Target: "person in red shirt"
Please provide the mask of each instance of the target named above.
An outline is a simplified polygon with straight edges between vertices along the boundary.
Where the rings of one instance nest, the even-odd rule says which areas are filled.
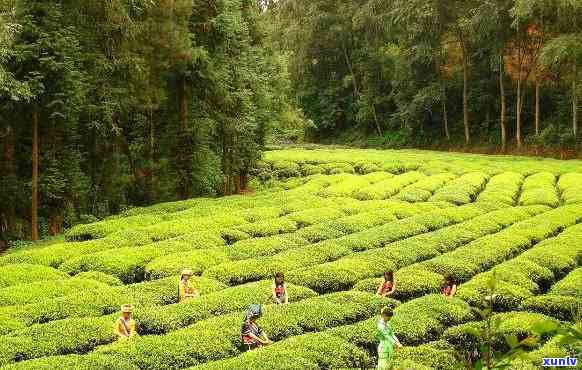
[[[283,272],[276,272],[274,282],[272,288],[272,292],[273,298],[277,304],[288,304],[288,298],[287,289],[286,285],[284,281],[284,276]]]
[[[393,294],[395,290],[395,284],[392,271],[385,271],[384,274],[384,280],[380,285],[377,290],[377,294],[382,297],[384,297],[389,296]]]
[[[449,276],[445,280],[445,282],[442,288],[442,292],[447,298],[451,298],[455,295],[457,287],[453,278]]]

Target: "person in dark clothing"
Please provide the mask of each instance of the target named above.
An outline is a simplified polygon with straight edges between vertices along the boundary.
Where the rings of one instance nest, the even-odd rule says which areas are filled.
[[[241,330],[241,339],[244,345],[248,347],[249,350],[267,345],[273,343],[267,336],[261,328],[257,325],[256,320],[262,316],[262,309],[261,305],[253,304],[249,308],[245,316],[245,320],[242,325]]]

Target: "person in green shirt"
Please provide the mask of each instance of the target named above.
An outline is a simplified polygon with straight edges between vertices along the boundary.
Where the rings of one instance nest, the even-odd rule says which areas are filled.
[[[377,324],[376,338],[379,342],[378,349],[378,370],[385,370],[389,369],[389,361],[394,351],[394,346],[396,346],[396,350],[400,349],[402,346],[395,334],[389,322],[392,316],[392,311],[388,306],[381,309],[381,317]]]

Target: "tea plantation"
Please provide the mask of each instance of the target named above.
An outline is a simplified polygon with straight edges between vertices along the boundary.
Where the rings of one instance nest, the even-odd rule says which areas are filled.
[[[458,369],[458,360],[475,345],[464,329],[484,326],[472,308],[481,306],[493,273],[497,282],[494,317],[501,323],[493,346],[502,351],[506,345],[503,333],[526,337],[535,323],[547,320],[573,324],[580,321],[582,298],[582,162],[408,151],[293,149],[267,152],[253,179],[257,193],[214,199],[201,198],[128,210],[121,215],[67,230],[64,242],[8,252],[0,257],[0,365],[8,369],[279,369],[370,368],[376,365],[376,341],[373,335],[381,306],[394,307],[392,326],[404,347],[394,358],[395,368],[428,369]],[[267,305],[259,323],[275,344],[253,351],[245,351],[238,336],[245,308],[253,302]],[[547,336],[512,365],[514,369],[539,368],[543,357],[580,356],[575,346],[560,346],[557,338]],[[128,341],[116,342],[111,329],[121,304],[132,303],[140,336]],[[177,304],[178,274],[185,267],[193,269],[201,297],[186,303]],[[290,304],[276,307],[270,301],[272,276],[277,271],[284,271],[290,297]],[[374,295],[385,269],[394,271],[396,291],[390,299]],[[447,300],[439,290],[447,275],[459,282],[456,297]]]

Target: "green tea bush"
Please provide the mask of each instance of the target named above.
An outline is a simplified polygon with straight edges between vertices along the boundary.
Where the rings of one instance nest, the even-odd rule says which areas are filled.
[[[367,173],[361,176],[366,179],[371,184],[377,183],[394,177],[395,175],[389,172],[380,171],[376,172],[377,171],[373,171],[369,172],[365,172]]]
[[[562,295],[575,297],[582,298],[582,268],[577,268],[569,273],[567,276],[553,285],[550,291],[550,294]]]
[[[399,363],[401,367],[407,360],[415,365],[411,368],[418,369],[417,365],[425,366],[430,369],[459,369],[459,364],[456,358],[456,353],[455,348],[445,341],[436,341],[416,346],[404,347],[399,351],[395,352],[392,362],[398,368]],[[404,367],[408,369],[412,367]]]
[[[558,183],[558,188],[561,193],[562,198],[566,204],[578,203],[582,203],[582,193],[580,190],[580,184],[582,184],[582,173],[568,173],[560,176]]]
[[[297,222],[290,219],[284,218],[279,218],[277,219],[273,219],[255,222],[240,226],[236,227],[236,229],[245,233],[253,237],[261,237],[274,235],[293,232],[297,230]]]
[[[422,267],[445,276],[450,276],[459,281],[465,281],[476,274],[489,268],[523,251],[532,246],[537,233],[528,233],[528,228],[523,228],[519,222],[497,233],[480,238],[451,252],[441,255],[422,263]],[[526,220],[527,224],[535,223],[539,229],[546,228],[548,233],[556,232],[568,222],[560,223],[561,215],[547,212]],[[527,212],[518,208],[514,208],[503,212],[503,216],[515,215],[513,222],[524,220],[530,216]]]
[[[480,305],[481,297],[488,291],[487,285],[492,273],[495,273],[497,283],[495,305],[498,310],[514,310],[526,299],[531,297],[540,290],[540,284],[547,284],[554,280],[565,272],[575,267],[582,256],[582,246],[579,241],[582,236],[582,225],[577,225],[569,228],[564,232],[556,237],[543,241],[515,258],[499,264],[492,270],[477,275],[461,286],[456,295],[474,305]],[[563,223],[573,222],[564,215]]]
[[[509,350],[505,338],[506,335],[515,335],[519,340],[524,339],[533,334],[531,329],[536,325],[548,320],[556,322],[556,320],[542,314],[525,312],[507,312],[493,315],[492,320],[500,322],[495,331],[495,335],[491,339],[494,350],[505,351]],[[464,350],[476,348],[477,339],[470,333],[476,329],[480,330],[484,328],[487,323],[483,321],[470,322],[451,327],[444,331],[442,338],[456,347]]]
[[[283,211],[281,207],[268,206],[266,207],[257,207],[244,210],[240,212],[242,216],[246,221],[251,223],[263,220],[277,218],[283,215]]]
[[[359,174],[364,175],[372,173],[378,173],[382,171],[381,166],[377,163],[372,162],[368,161],[361,161],[356,163],[355,163],[354,167],[355,171]]]
[[[87,370],[93,369],[114,370],[139,370],[139,368],[125,359],[117,357],[97,354],[83,355],[85,356],[77,355],[55,356],[16,363],[5,366],[5,368],[15,370],[19,369],[32,370],[44,370],[51,369],[76,370],[80,369]]]
[[[142,369],[162,369],[191,366],[238,355],[243,351],[239,339],[239,331],[242,320],[242,314],[233,314],[201,321],[187,328],[175,331],[163,336],[144,336],[134,339],[131,344],[119,343],[99,348],[95,353],[119,355],[129,359]],[[272,306],[266,310],[259,323],[272,339],[278,341],[293,335],[299,335],[307,332],[320,331],[337,326],[354,322],[373,316],[386,301],[369,294],[358,292],[344,292],[326,296],[313,298],[283,306]]]
[[[355,193],[355,197],[361,200],[380,199],[386,199],[398,193],[402,188],[425,178],[426,176],[420,172],[412,171],[376,183],[362,188]]]
[[[146,307],[136,313],[135,317],[139,324],[140,332],[144,334],[163,334],[187,326],[204,319],[246,309],[249,305],[255,303],[268,304],[273,302],[271,288],[272,280],[263,280],[263,281],[251,283],[225,289],[202,296],[198,299],[180,303],[159,307],[152,306]],[[286,283],[291,303],[316,296],[316,293],[309,289],[290,283]]]
[[[280,271],[289,271],[303,267],[315,265],[337,259],[351,252],[348,248],[342,247],[333,241],[323,241],[323,242],[282,252],[273,256],[256,258],[247,260],[227,262],[207,269],[203,274],[204,277],[215,279],[228,285],[235,285],[272,277],[275,272]]]
[[[87,272],[83,272],[78,274],[73,277],[75,279],[79,279],[94,280],[110,286],[118,286],[123,284],[117,277],[97,271],[89,271]]]
[[[228,258],[232,260],[241,260],[265,256],[271,256],[283,251],[307,245],[310,242],[298,235],[303,229],[295,233],[257,238],[239,241],[237,242],[227,249]]]
[[[0,288],[3,288],[15,285],[29,283],[42,280],[57,280],[69,278],[67,274],[50,267],[38,265],[34,265],[25,263],[16,264],[1,266],[0,269]]]
[[[321,223],[328,221],[334,220],[340,218],[346,214],[337,208],[327,207],[319,208],[310,209],[302,211],[294,212],[285,217],[295,222],[296,222],[299,227],[303,227]]]
[[[366,368],[373,365],[368,355],[352,343],[346,341],[336,336],[325,333],[313,333],[297,336],[254,351],[248,351],[234,358],[211,362],[190,368],[194,370],[215,370],[231,369],[235,370],[246,369],[295,369],[299,370],[308,369],[318,370],[322,368],[329,369],[352,368]]]
[[[145,269],[147,264],[156,258],[170,254],[200,249],[205,249],[214,247],[224,245],[224,240],[216,234],[211,232],[198,232],[144,246],[134,247],[117,248],[95,253],[87,254],[67,260],[58,269],[72,275],[86,271],[98,271],[115,276],[125,283],[130,283],[142,281],[145,277]]]
[[[449,182],[443,187],[437,190],[429,200],[434,201],[446,201],[458,205],[470,203],[474,200],[484,187],[488,180],[489,176],[481,172],[470,172],[454,180]]]
[[[276,161],[272,163],[272,168],[276,176],[280,178],[296,177],[301,175],[300,168],[299,164],[289,161]]]
[[[321,174],[324,170],[319,166],[314,165],[310,164],[304,164],[302,165],[301,166],[301,174],[304,176],[308,176],[317,174]]]
[[[70,318],[32,326],[28,328],[14,332],[7,336],[1,338],[5,346],[0,345],[0,364],[18,360],[63,354],[87,352],[99,345],[113,342],[112,326],[119,314],[116,313],[108,316],[96,317]],[[141,335],[152,334],[161,334],[187,326],[193,323],[213,316],[226,314],[245,309],[249,304],[258,302],[265,304],[271,302],[270,281],[264,281],[200,296],[198,299],[182,303],[158,307],[150,306],[136,306],[134,317],[137,323],[138,331]],[[292,302],[315,296],[315,293],[306,288],[298,287],[289,283],[288,287]],[[62,338],[62,333],[68,333],[67,338]]]
[[[540,172],[527,177],[524,182],[522,188],[522,192],[519,201],[519,205],[526,205],[541,204],[553,207],[557,207],[560,203],[556,189],[556,178],[552,173],[546,172]]]
[[[306,269],[305,266],[296,271],[291,271],[288,275],[288,280],[300,285],[307,286],[319,292],[326,292],[350,289],[360,280],[371,277],[381,275],[383,271],[404,267],[408,264],[434,257],[442,252],[452,250],[466,242],[500,230],[503,222],[517,222],[529,216],[528,212],[516,209],[496,211],[477,217],[471,220],[426,234],[400,241],[376,250],[372,250],[347,256],[335,261],[314,266]],[[416,289],[422,282],[418,280],[413,284],[405,285],[404,295],[399,297],[406,298],[415,295]],[[442,279],[435,280],[433,276],[429,278],[425,275],[432,286],[427,289],[432,292],[434,284]],[[390,234],[382,234],[383,239]],[[495,222],[497,218],[501,219],[500,223]],[[407,292],[407,286],[413,289]],[[409,284],[411,279],[407,279]]]
[[[321,164],[320,166],[322,169],[323,173],[330,175],[344,173],[351,174],[355,173],[354,167],[351,164],[347,163],[343,163],[339,162],[341,163],[329,163]]]
[[[0,317],[7,317],[27,325],[41,323],[73,317],[99,316],[109,314],[119,310],[120,305],[128,303],[138,306],[149,305],[164,305],[178,301],[178,278],[172,277],[154,281],[116,287],[106,287],[84,291],[69,295],[45,300],[41,302],[17,306],[0,307]],[[196,277],[192,277],[192,284],[197,287],[202,294],[206,294],[223,289],[225,286],[213,280]]]
[[[522,302],[519,308],[522,311],[537,312],[564,321],[574,321],[581,312],[582,314],[582,298],[579,298],[571,296],[565,296],[550,294],[546,294],[529,298]]]
[[[96,281],[77,278],[69,278],[71,279],[49,280],[15,285],[0,289],[0,306],[21,305],[27,304],[76,293],[79,291],[97,289],[107,287],[107,285]]]
[[[394,315],[391,322],[397,336],[403,345],[414,345],[437,339],[446,327],[463,323],[472,319],[473,315],[468,304],[461,300],[456,298],[449,299],[440,294],[436,295],[429,295],[411,300],[398,306],[394,311]]]
[[[122,229],[138,228],[167,221],[167,219],[164,215],[150,214],[131,217],[117,218],[110,219],[90,224],[81,224],[73,227],[65,232],[65,239],[68,241],[82,241],[103,238],[110,234],[117,232]]]
[[[324,197],[350,197],[354,195],[357,191],[370,185],[370,183],[367,179],[362,176],[356,175],[351,175],[339,183],[331,185],[322,189],[322,190],[318,192],[318,195]]]
[[[226,248],[215,248],[211,249],[206,249],[175,253],[157,258],[148,263],[145,268],[145,279],[152,280],[170,276],[178,276],[183,269],[187,268],[193,271],[194,274],[199,275],[207,268],[229,260]]]
[[[500,202],[509,205],[514,205],[518,199],[520,188],[524,180],[523,176],[521,174],[513,172],[506,172],[493,176],[488,183],[484,191],[477,197],[477,201],[496,202]]]
[[[428,177],[410,185],[401,190],[394,198],[410,202],[425,202],[432,196],[434,192],[456,177],[454,174],[445,172]]]

